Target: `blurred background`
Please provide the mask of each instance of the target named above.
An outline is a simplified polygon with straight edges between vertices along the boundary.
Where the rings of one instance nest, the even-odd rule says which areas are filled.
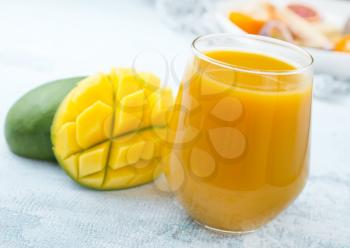
[[[14,0],[12,1],[0,1],[0,28],[1,32],[0,47],[0,73],[5,81],[15,83],[19,87],[11,88],[19,93],[27,89],[26,85],[74,75],[85,75],[108,69],[112,66],[129,66],[134,63],[141,67],[146,67],[175,83],[179,81],[191,41],[198,35],[216,32],[253,33],[266,35],[286,40],[307,47],[315,58],[317,71],[315,93],[317,97],[329,99],[334,98],[339,99],[350,92],[349,80],[350,76],[350,56],[349,52],[350,42],[349,31],[350,1],[341,0],[301,1],[274,0],[268,1],[212,0],[193,0],[175,1],[169,0],[101,1],[40,1],[36,0],[26,1]],[[286,8],[300,19],[285,20],[279,17]],[[168,73],[171,63],[178,65],[172,76]],[[271,14],[271,7],[278,11]]]

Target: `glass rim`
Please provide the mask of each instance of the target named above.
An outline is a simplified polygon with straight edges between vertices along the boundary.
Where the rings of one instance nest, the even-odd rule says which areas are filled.
[[[312,55],[304,49],[294,44],[281,40],[273,38],[260,35],[244,34],[222,33],[212,33],[214,34],[201,35],[196,37],[191,44],[191,47],[196,56],[210,63],[229,69],[247,73],[266,75],[290,75],[300,73],[305,70],[313,66],[314,60]],[[304,55],[310,61],[304,66],[296,67],[295,69],[287,70],[261,70],[245,68],[246,67],[235,66],[210,57],[206,55],[201,51],[197,48],[196,43],[202,39],[216,37],[218,36],[231,36],[235,38],[242,39],[249,39],[259,41],[267,42],[274,45],[287,47],[297,51]]]

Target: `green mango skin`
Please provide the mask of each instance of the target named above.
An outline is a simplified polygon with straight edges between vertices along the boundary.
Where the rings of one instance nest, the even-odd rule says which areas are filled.
[[[56,159],[52,150],[51,135],[50,131],[52,122],[57,109],[64,98],[84,77],[74,77],[50,82],[33,89],[20,98],[10,109],[7,115],[5,123],[5,137],[9,147],[12,152],[20,156],[36,159],[44,160],[55,161]]]

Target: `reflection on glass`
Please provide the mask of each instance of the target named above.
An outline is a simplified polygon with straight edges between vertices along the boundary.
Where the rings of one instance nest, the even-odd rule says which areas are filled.
[[[291,203],[300,193],[306,182],[308,170],[310,116],[312,89],[312,74],[311,70],[312,58],[302,50],[287,43],[268,38],[262,38],[255,36],[237,36],[226,34],[203,36],[193,42],[194,55],[189,64],[178,94],[176,111],[172,117],[170,134],[172,142],[171,153],[167,175],[170,186],[174,189],[179,200],[190,216],[203,225],[219,230],[239,233],[255,230],[275,217]]]

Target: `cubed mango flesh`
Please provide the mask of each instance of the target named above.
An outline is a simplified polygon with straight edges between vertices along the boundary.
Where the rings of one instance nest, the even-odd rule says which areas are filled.
[[[83,186],[103,190],[118,189],[130,187],[150,182],[158,175],[160,171],[162,152],[162,145],[166,140],[167,124],[167,114],[172,110],[173,100],[171,90],[160,87],[160,81],[154,74],[142,72],[138,73],[130,69],[112,69],[109,74],[100,74],[89,77],[81,81],[67,96],[61,104],[56,114],[52,127],[52,140],[54,153],[61,166],[71,178]]]

